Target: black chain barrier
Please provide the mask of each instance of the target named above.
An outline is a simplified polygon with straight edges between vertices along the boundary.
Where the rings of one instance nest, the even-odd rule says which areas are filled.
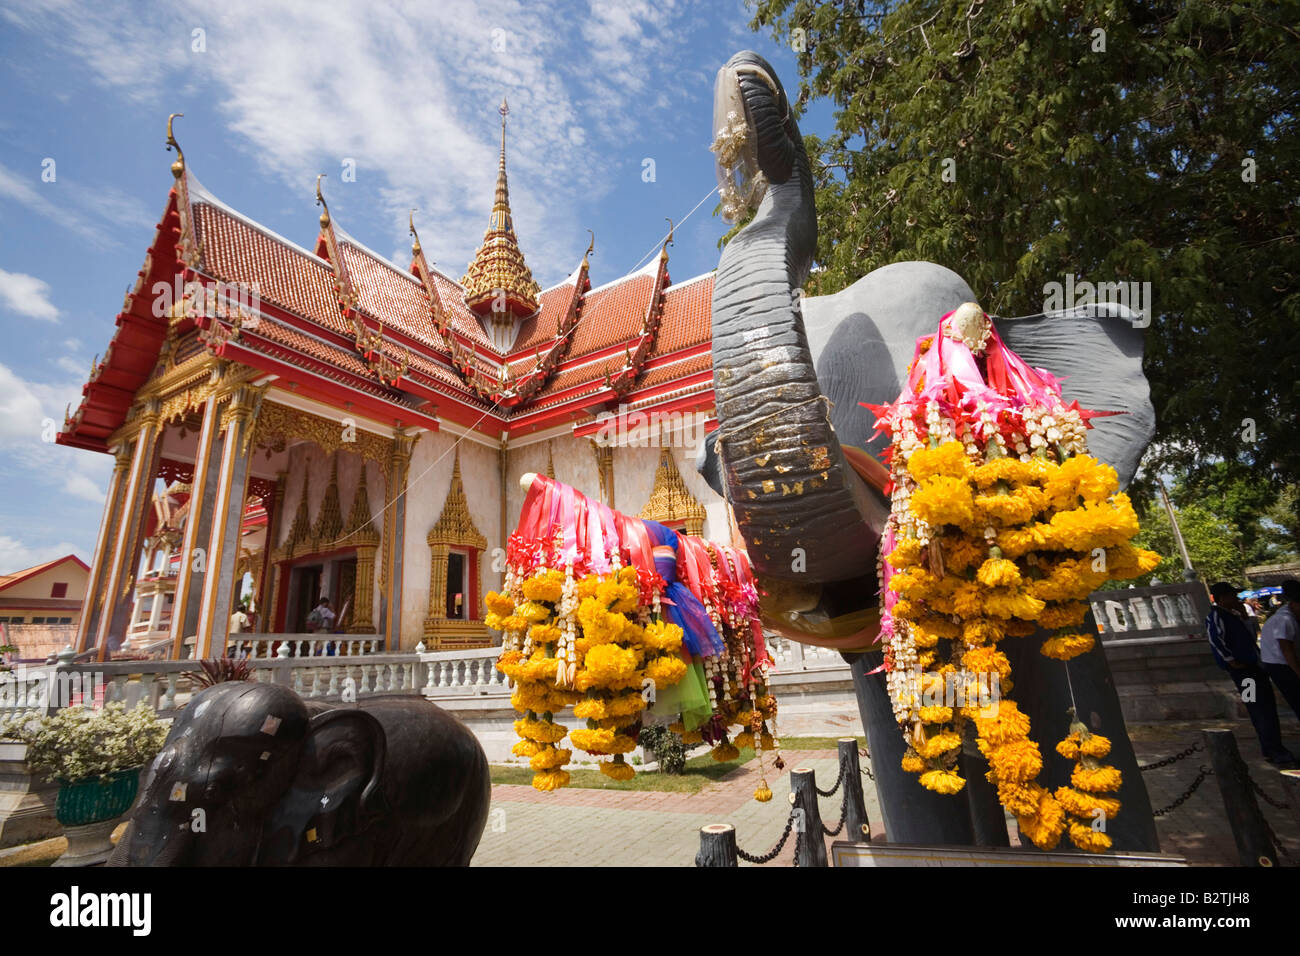
[[[846,767],[842,762],[839,768],[839,774],[835,783],[829,790],[823,790],[819,788],[815,788],[817,793],[821,796],[831,798],[838,790],[845,778],[846,774]]]
[[[1289,809],[1289,804],[1280,804],[1264,792],[1252,777],[1248,766],[1237,752],[1234,768],[1240,782],[1248,784],[1253,791],[1271,805],[1279,809]],[[1281,843],[1268,820],[1261,811],[1258,816],[1271,843],[1278,853],[1291,860],[1291,855],[1288,849]]]
[[[847,813],[848,796],[846,792],[845,798],[841,802],[841,810],[838,824],[833,830],[829,828],[823,823],[820,828],[826,836],[833,837],[838,836],[843,829],[845,825]]]
[[[1141,772],[1145,772],[1167,766],[1171,765],[1188,757],[1197,752],[1202,750],[1202,745],[1199,741],[1194,743],[1185,750],[1178,753],[1172,756],[1155,762],[1150,764],[1138,766]]]
[[[739,858],[754,864],[761,865],[772,861],[782,850],[789,838],[798,808],[793,806],[782,834],[776,844],[766,854],[752,855],[737,846],[736,851]],[[826,836],[833,837],[838,836],[843,830],[847,819],[848,803],[848,796],[847,791],[841,803],[838,825],[832,830],[822,823],[820,828]],[[814,786],[816,793],[823,797],[831,797],[837,792],[847,776],[847,765],[842,762],[835,785],[829,790],[823,790]],[[800,829],[796,834],[794,866],[798,867],[799,853],[804,835]],[[874,780],[868,771],[867,776]],[[862,755],[864,751],[860,750],[858,754]]]
[[[1187,790],[1170,804],[1164,808],[1153,812],[1153,817],[1159,817],[1167,814],[1180,806],[1195,793],[1207,777],[1213,775],[1214,771],[1202,765],[1196,777]]]
[[[859,757],[867,757],[868,763],[860,768],[863,775],[864,775],[874,783],[875,779],[870,767],[870,760],[871,756],[869,752],[866,748],[859,748]]]
[[[794,808],[789,815],[783,832],[780,838],[773,848],[767,854],[755,855],[749,854],[737,846],[737,857],[754,864],[765,864],[776,858],[789,838],[795,817]],[[798,837],[796,843],[796,866],[797,863]]]

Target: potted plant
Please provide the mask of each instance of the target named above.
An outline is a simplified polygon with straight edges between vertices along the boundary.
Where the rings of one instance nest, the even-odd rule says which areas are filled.
[[[109,839],[115,820],[131,808],[138,790],[140,770],[161,750],[168,729],[144,703],[129,711],[120,703],[109,703],[99,712],[80,705],[64,708],[49,716],[28,714],[12,717],[0,729],[0,738],[14,739],[26,745],[26,761],[30,771],[60,785],[56,800],[56,816],[68,835],[69,849],[55,865],[85,865],[106,860],[113,847]]]

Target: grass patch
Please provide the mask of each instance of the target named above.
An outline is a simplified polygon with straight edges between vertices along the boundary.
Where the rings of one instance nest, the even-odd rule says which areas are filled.
[[[715,761],[707,750],[689,758],[681,775],[671,775],[638,769],[634,777],[625,781],[614,781],[595,769],[572,769],[569,786],[586,789],[625,791],[697,793],[707,784],[721,780],[754,757],[753,748],[741,748],[738,759],[728,762]],[[491,766],[490,774],[492,784],[530,785],[534,772],[526,766]]]
[[[837,750],[839,737],[788,737],[782,736],[780,742],[783,750]],[[857,740],[860,748],[866,748],[866,738],[858,735]]]

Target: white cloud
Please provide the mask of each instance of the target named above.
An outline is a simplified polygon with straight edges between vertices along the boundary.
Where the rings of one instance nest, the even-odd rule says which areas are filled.
[[[61,355],[56,358],[55,363],[60,369],[74,375],[82,375],[88,373],[89,369],[89,363],[84,360],[78,360],[69,355]]]
[[[6,307],[16,313],[43,321],[57,322],[59,313],[57,307],[49,300],[50,286],[42,279],[23,273],[9,272],[0,268],[0,302]]]
[[[73,553],[88,563],[90,557],[81,546],[64,541],[47,545],[29,545],[9,535],[0,535],[0,573],[12,573]]]
[[[62,493],[79,499],[102,502],[113,460],[111,456],[67,447],[44,440],[62,428],[64,412],[69,404],[75,406],[80,397],[81,378],[58,384],[37,383],[25,380],[4,364],[0,363],[0,449],[6,464],[6,482],[13,480],[13,476],[26,477],[40,485],[58,487]]]
[[[608,174],[609,158],[650,128],[675,128],[673,112],[689,89],[698,92],[699,72],[684,38],[709,28],[709,7],[648,0],[618,4],[595,0],[583,11],[566,1],[507,0],[322,4],[305,0],[234,0],[214,7],[194,0],[157,8],[142,18],[126,0],[104,0],[89,10],[60,0],[45,0],[1,15],[58,49],[77,49],[85,67],[116,94],[139,100],[164,114],[188,87],[217,102],[235,144],[303,198],[304,221],[316,172],[329,174],[324,187],[336,220],[347,229],[350,208],[378,212],[389,234],[357,236],[373,248],[405,245],[407,211],[416,206],[428,255],[457,276],[473,254],[489,213],[499,140],[496,106],[508,94],[511,198],[520,243],[543,286],[568,275],[587,241],[576,210],[617,186]],[[188,163],[220,196],[222,156],[189,152]],[[340,181],[341,161],[356,160],[356,184]],[[215,124],[195,110],[176,129],[183,144],[185,124]],[[206,53],[191,51],[192,30],[205,30]],[[267,211],[244,209],[256,220]]]
[[[85,221],[84,217],[51,200],[49,195],[58,195],[56,184],[45,184],[46,190],[38,189],[34,182],[39,182],[39,175],[24,177],[0,164],[0,199],[9,199],[26,206],[38,215],[80,235],[99,248],[104,248],[114,243],[103,230]]]

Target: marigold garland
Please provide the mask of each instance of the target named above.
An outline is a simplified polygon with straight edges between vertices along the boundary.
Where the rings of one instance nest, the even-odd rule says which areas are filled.
[[[601,772],[614,780],[628,780],[636,773],[623,756],[634,749],[656,694],[682,682],[691,666],[702,670],[703,683],[694,683],[692,722],[699,719],[700,692],[707,691],[712,716],[688,732],[680,721],[673,727],[687,743],[708,742],[716,759],[735,760],[740,751],[729,739],[729,725],[740,723],[747,743],[757,748],[762,773],[763,750],[776,750],[778,770],[782,765],[776,733],[776,701],[767,687],[766,671],[771,662],[763,647],[758,622],[758,597],[751,568],[742,553],[679,535],[677,582],[699,601],[725,647],[719,654],[716,638],[709,641],[709,652],[687,665],[682,628],[664,616],[664,591],[669,586],[654,568],[629,565],[628,555],[646,557],[645,538],[628,519],[598,508],[574,490],[549,479],[535,477],[519,528],[509,539],[504,587],[484,595],[488,626],[505,632],[497,668],[513,682],[512,704],[523,716],[514,725],[521,739],[512,752],[531,761],[537,790],[554,790],[570,782],[564,767],[573,751],[558,746],[566,737],[573,748],[612,759],[599,761]],[[571,730],[556,722],[553,716],[571,705],[584,726]],[[646,528],[660,545],[665,528]],[[596,541],[607,546],[604,555],[594,550]],[[564,508],[549,507],[563,498]]]
[[[1109,842],[1092,835],[1076,837],[1077,808],[1118,809],[1118,801],[1098,795],[1119,789],[1119,771],[1095,763],[1099,746],[1078,738],[1070,751],[1082,761],[1072,776],[1073,789],[1056,796],[1036,782],[1044,764],[1027,716],[1001,694],[1011,690],[1011,666],[996,643],[1046,629],[1057,632],[1041,643],[1042,654],[1066,662],[1093,649],[1096,639],[1074,631],[1088,615],[1088,595],[1109,580],[1136,576],[1154,567],[1160,557],[1132,546],[1138,520],[1114,470],[1087,454],[1085,435],[1092,413],[1064,402],[1054,378],[1024,365],[1002,342],[986,316],[971,305],[942,319],[936,334],[919,340],[906,387],[894,405],[870,406],[878,415],[877,427],[892,438],[885,455],[892,477],[892,507],[881,547],[882,622],[887,688],[909,746],[901,765],[938,793],[956,793],[964,783],[954,767],[968,726],[990,767],[987,775],[1026,838],[1042,848],[1055,847],[1067,832],[1078,847],[1094,850]],[[972,695],[993,698],[990,714]]]

